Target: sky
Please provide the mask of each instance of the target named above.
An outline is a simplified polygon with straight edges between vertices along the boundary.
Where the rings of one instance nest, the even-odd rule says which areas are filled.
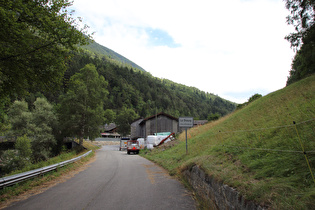
[[[236,103],[244,103],[253,95],[257,93],[264,95],[285,87],[294,54],[288,41],[283,38],[295,30],[286,24],[286,17],[289,13],[283,0],[188,0],[161,0],[157,1],[147,0],[74,0],[73,7],[75,16],[82,18],[84,24],[88,25],[90,33],[94,32],[93,38],[98,43],[122,55],[143,68],[154,76],[160,78],[168,79],[174,82],[194,87],[206,92],[214,94]]]

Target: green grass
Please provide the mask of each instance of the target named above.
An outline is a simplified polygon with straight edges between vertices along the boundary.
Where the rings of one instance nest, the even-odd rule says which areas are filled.
[[[306,160],[302,150],[309,151],[315,151],[315,75],[310,77],[261,98],[251,103],[246,107],[218,120],[199,127],[193,128],[188,131],[188,155],[186,155],[185,144],[185,133],[181,134],[178,139],[178,144],[170,148],[156,149],[143,155],[158,163],[175,175],[180,175],[181,171],[194,165],[198,165],[209,174],[229,185],[234,187],[248,199],[256,201],[273,209],[315,209],[315,184]],[[307,152],[306,155],[312,171],[315,175],[315,153]]]

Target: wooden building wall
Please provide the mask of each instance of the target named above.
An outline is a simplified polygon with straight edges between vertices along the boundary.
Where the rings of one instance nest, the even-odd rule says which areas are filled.
[[[143,138],[149,135],[152,135],[157,132],[157,133],[164,132],[173,132],[177,133],[178,131],[178,122],[175,120],[171,119],[166,116],[162,115],[161,115],[156,118],[152,118],[146,121],[145,122],[145,130]]]

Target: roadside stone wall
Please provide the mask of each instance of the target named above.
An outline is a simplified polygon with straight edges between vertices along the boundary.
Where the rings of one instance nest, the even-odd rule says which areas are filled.
[[[202,170],[196,165],[195,165],[189,169],[182,172],[183,176],[191,185],[195,192],[205,205],[211,209],[218,210],[230,210],[234,209],[241,210],[265,210],[266,208],[260,206],[251,201],[244,199],[243,196],[234,189],[226,185],[221,182],[216,181],[213,177],[209,176]]]

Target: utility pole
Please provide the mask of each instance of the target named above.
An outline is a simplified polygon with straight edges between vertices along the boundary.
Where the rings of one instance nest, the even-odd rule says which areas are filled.
[[[156,113],[155,117],[156,116],[155,128],[156,132],[156,137],[157,135],[157,106],[155,111]]]

